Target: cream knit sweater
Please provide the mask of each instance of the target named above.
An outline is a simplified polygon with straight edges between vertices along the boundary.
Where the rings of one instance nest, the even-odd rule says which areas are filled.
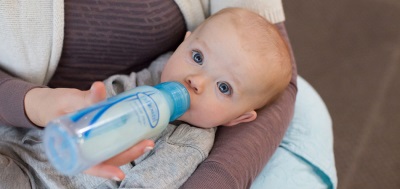
[[[0,5],[0,69],[4,70],[13,75],[36,84],[46,84],[54,73],[61,55],[64,35],[64,0],[38,0],[32,1],[26,0],[22,1],[10,0],[3,0]],[[226,7],[238,7],[247,8],[256,12],[263,16],[273,23],[284,22],[284,14],[281,0],[175,0],[183,14],[188,30],[192,31],[197,26],[210,15]]]
[[[40,0],[30,1],[2,0],[0,6],[0,69],[4,70],[13,75],[36,84],[44,84],[48,82],[55,70],[61,55],[64,33],[64,0]]]

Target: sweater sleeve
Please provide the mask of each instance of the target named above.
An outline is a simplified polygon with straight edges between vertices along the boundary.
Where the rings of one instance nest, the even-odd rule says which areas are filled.
[[[25,113],[24,102],[25,94],[31,89],[39,86],[24,81],[13,77],[1,70],[0,71],[0,105],[1,103],[0,110],[0,125],[6,125],[20,127],[36,127],[27,117]]]
[[[297,72],[296,65],[292,54],[292,60],[293,72],[291,82],[281,97],[269,106],[261,109],[258,113],[259,115],[255,121],[238,125],[234,127],[220,127],[217,132],[213,149],[211,151],[209,156],[195,171],[182,187],[183,188],[249,188],[255,177],[259,174],[279,145],[290,122],[293,116],[294,110],[294,106],[297,90],[297,82],[296,84]],[[282,34],[290,46],[283,22],[277,25]]]
[[[201,128],[193,127],[187,124],[180,124],[179,126],[169,125],[166,130],[164,130],[161,137],[156,142],[154,150],[145,156],[142,160],[136,161],[136,165],[128,171],[125,178],[120,184],[120,188],[178,188],[192,173],[196,169],[197,165],[203,161],[207,156],[213,144],[216,128],[205,129]]]

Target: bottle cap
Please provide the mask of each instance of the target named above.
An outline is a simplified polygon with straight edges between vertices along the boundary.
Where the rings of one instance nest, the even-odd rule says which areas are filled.
[[[185,86],[178,82],[172,81],[168,81],[170,82],[164,82],[159,84],[155,86],[154,87],[160,90],[165,91],[166,94],[169,94],[170,98],[172,99],[173,111],[171,114],[170,121],[172,121],[178,118],[184,114],[188,109],[190,105],[190,96]]]
[[[78,150],[73,139],[74,137],[68,136],[70,135],[65,128],[58,124],[54,124],[50,123],[45,129],[44,140],[45,147],[46,151],[45,151],[47,156],[54,167],[59,171],[65,174],[70,175],[74,174],[80,171],[80,167],[77,161]]]

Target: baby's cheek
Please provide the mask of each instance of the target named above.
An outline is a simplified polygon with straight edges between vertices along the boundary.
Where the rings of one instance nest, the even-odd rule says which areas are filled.
[[[211,111],[202,116],[204,127],[210,128],[211,127],[219,126],[219,125],[223,124],[223,118],[220,113],[221,112]]]
[[[199,112],[191,110],[190,110],[184,114],[184,115],[179,118],[179,120],[183,121],[195,126],[205,128],[209,125],[209,120],[207,119],[207,115],[201,114]]]

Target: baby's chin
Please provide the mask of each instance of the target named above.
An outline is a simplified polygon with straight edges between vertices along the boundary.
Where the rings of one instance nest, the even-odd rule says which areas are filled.
[[[184,114],[180,117],[177,119],[177,120],[185,122],[191,125],[192,125],[194,124],[190,121],[191,120],[187,118],[186,113]]]
[[[206,122],[203,120],[194,119],[190,119],[190,117],[185,114],[183,115],[177,119],[177,120],[185,122],[192,126],[203,128],[210,128],[218,126],[218,125],[213,124]]]

